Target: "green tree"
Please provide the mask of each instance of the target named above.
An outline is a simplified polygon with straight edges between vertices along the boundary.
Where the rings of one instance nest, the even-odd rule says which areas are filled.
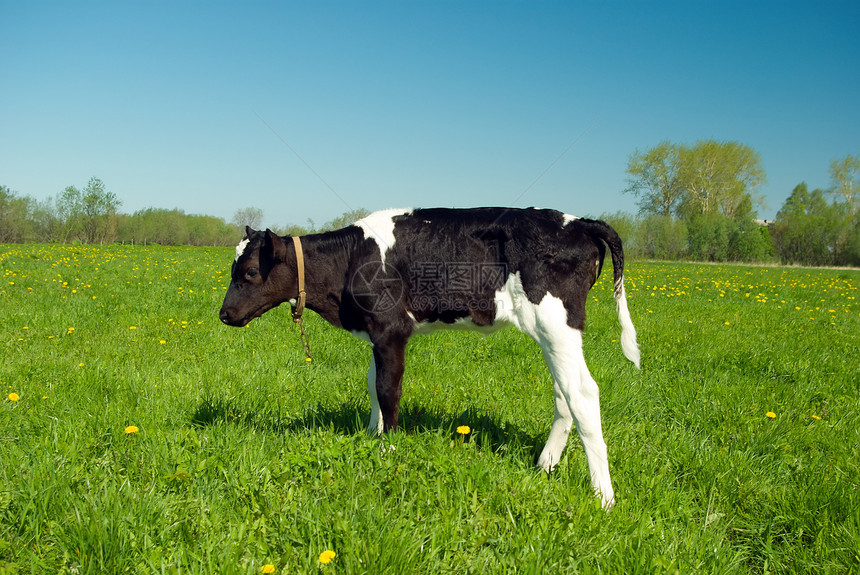
[[[679,147],[665,140],[653,148],[643,152],[636,151],[628,159],[627,175],[629,173],[628,186],[623,192],[635,194],[639,199],[638,204],[641,213],[668,216],[673,214],[682,197],[683,191],[678,176],[679,166]]]
[[[37,241],[48,242],[56,242],[60,241],[61,230],[62,226],[57,214],[56,205],[53,198],[49,197],[43,201],[39,202],[34,201],[31,215],[34,231],[34,237]]]
[[[850,231],[845,244],[844,253],[844,264],[854,266],[860,266],[860,220],[856,219]]]
[[[275,233],[281,236],[302,236],[315,232],[312,225],[307,226],[303,226],[295,224],[289,224],[285,226],[278,226],[271,228]]]
[[[752,203],[762,203],[757,190],[767,179],[761,163],[760,155],[748,146],[735,142],[719,142],[712,140],[703,140],[692,146],[681,146],[678,155],[678,176],[684,195],[678,213],[688,218],[697,215],[721,214],[727,218],[734,219],[747,199]]]
[[[817,189],[810,192],[804,182],[796,186],[779,211],[771,229],[775,251],[783,263],[813,265],[831,265],[838,262],[840,230],[844,228],[845,215],[839,206],[827,203],[824,191]]]
[[[231,222],[234,225],[242,229],[246,226],[250,226],[251,228],[258,229],[261,227],[263,218],[263,212],[261,209],[253,207],[247,207],[236,211]]]
[[[684,257],[687,253],[689,235],[686,223],[668,215],[651,214],[641,219],[638,231],[635,235],[637,245],[643,257],[674,260]]]
[[[27,198],[21,198],[16,193],[5,186],[0,185],[0,243],[8,243],[21,242],[30,235],[31,229],[30,213],[31,209],[31,200]]]
[[[130,215],[121,215],[118,219],[118,239],[123,242],[146,244],[154,243],[164,245],[208,245],[219,246],[234,245],[241,234],[236,226],[226,223],[222,218],[199,215],[189,215],[178,209],[169,209],[147,208]]]
[[[57,239],[63,243],[79,238],[80,234],[80,227],[82,220],[80,215],[82,211],[81,204],[81,191],[74,186],[67,186],[56,199],[56,208],[55,212],[60,223]]]
[[[106,190],[103,182],[98,177],[92,177],[82,191],[73,186],[68,186],[60,195],[56,203],[57,213],[62,223],[61,242],[76,240],[86,243],[101,243],[114,240],[116,233],[117,211],[121,203],[115,194]]]
[[[124,219],[120,235],[121,240],[139,244],[181,245],[187,243],[188,235],[185,223],[185,215],[182,211],[175,209],[171,210],[154,208],[148,208],[138,211]]]
[[[320,231],[326,231],[339,229],[348,226],[369,215],[370,213],[367,209],[361,208],[356,209],[345,212],[340,216],[324,224]]]
[[[830,172],[833,184],[831,191],[834,195],[841,196],[844,200],[850,217],[853,223],[857,210],[858,200],[858,187],[855,180],[858,170],[860,170],[860,155],[856,156],[847,156],[843,158],[832,160],[830,167]]]
[[[121,202],[116,195],[106,190],[103,182],[98,178],[92,177],[83,191],[83,207],[85,219],[86,241],[90,243],[102,243],[115,240],[116,231],[116,215]]]
[[[734,222],[722,214],[713,212],[706,214],[695,214],[687,218],[689,234],[689,254],[692,259],[703,261],[725,261],[729,259],[730,251],[730,240],[736,227]]]
[[[773,249],[768,228],[760,225],[751,217],[734,221],[734,226],[729,236],[727,259],[731,261],[759,262],[772,258]]]
[[[644,152],[637,151],[628,158],[628,187],[623,191],[637,195],[640,214],[650,216],[640,222],[639,246],[646,257],[675,258],[684,254],[699,259],[718,261],[729,259],[756,260],[764,258],[769,251],[768,236],[762,234],[755,221],[754,205],[763,203],[758,188],[766,181],[759,154],[749,147],[740,143],[703,140],[691,145],[678,145],[665,141]],[[680,227],[672,225],[671,218],[674,214],[684,222],[683,234]],[[689,242],[686,248],[679,251],[677,241],[682,236]],[[650,215],[669,219],[654,219]]]

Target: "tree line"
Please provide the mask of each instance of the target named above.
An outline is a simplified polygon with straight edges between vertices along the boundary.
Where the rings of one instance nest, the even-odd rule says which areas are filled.
[[[128,214],[120,213],[121,202],[115,194],[107,190],[102,180],[93,176],[82,190],[69,185],[56,197],[40,202],[29,196],[21,196],[5,186],[0,186],[0,243],[31,242],[103,244],[116,242],[148,244],[227,245],[236,244],[238,228],[217,217],[186,214],[182,211],[151,208]]]
[[[59,195],[40,202],[29,196],[23,196],[0,184],[0,243],[20,243],[24,242],[101,244],[114,242],[137,244],[232,246],[243,236],[246,224],[259,229],[262,225],[263,211],[252,207],[239,209],[230,222],[218,217],[204,215],[188,214],[178,209],[147,208],[128,214],[120,212],[121,201],[115,194],[107,190],[103,180],[93,176],[82,189],[72,186],[66,187]],[[367,209],[349,210],[331,221],[318,226],[310,219],[305,226],[290,225],[271,228],[281,235],[300,235],[343,227],[369,214]]]
[[[860,266],[860,224],[856,177],[860,164],[860,155],[835,159],[830,163],[831,187],[810,191],[805,183],[799,183],[786,199],[773,222],[758,221],[756,207],[764,204],[758,188],[767,180],[758,152],[741,143],[705,140],[690,144],[662,142],[652,148],[629,155],[627,168],[628,186],[624,191],[637,197],[638,214],[620,212],[600,216],[619,231],[629,257],[720,262],[779,262],[788,264]],[[187,214],[177,209],[146,208],[127,215],[119,211],[122,202],[95,176],[81,190],[71,185],[56,197],[40,202],[0,185],[0,242],[103,243],[113,242],[176,245],[234,245],[246,226],[261,227],[263,212],[257,208],[238,209],[230,223],[219,217]],[[305,226],[294,225],[272,228],[281,235],[299,235],[343,227],[370,213],[360,207],[318,227],[311,219]]]
[[[623,192],[636,195],[639,213],[635,215],[620,213],[602,215],[625,239],[625,251],[632,257],[721,262],[778,262],[786,264],[860,266],[860,221],[857,216],[858,201],[856,176],[860,165],[860,156],[849,156],[833,160],[829,168],[832,184],[830,188],[809,191],[806,183],[799,183],[788,197],[772,222],[758,221],[755,206],[763,203],[758,189],[767,180],[758,152],[740,143],[705,140],[691,145],[663,142],[643,152],[637,150],[627,160],[628,187]]]

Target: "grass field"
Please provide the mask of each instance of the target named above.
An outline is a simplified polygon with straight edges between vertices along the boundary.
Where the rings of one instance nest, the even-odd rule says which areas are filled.
[[[793,269],[629,262],[626,283],[644,357],[641,372],[622,357],[608,273],[591,293],[585,355],[601,390],[604,428],[618,504],[606,514],[590,491],[586,462],[578,438],[573,437],[556,472],[548,477],[533,467],[553,419],[552,384],[536,344],[513,329],[490,336],[448,332],[413,338],[409,349],[400,432],[379,439],[366,436],[368,346],[307,313],[306,325],[315,359],[307,363],[287,309],[276,309],[241,330],[220,325],[217,314],[226,288],[233,249],[117,246],[0,246],[0,573],[625,573],[859,573],[860,562],[860,271]]]

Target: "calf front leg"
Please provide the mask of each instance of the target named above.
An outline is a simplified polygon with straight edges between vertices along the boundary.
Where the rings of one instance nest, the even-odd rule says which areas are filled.
[[[368,394],[370,401],[370,419],[367,430],[368,434],[377,435],[383,433],[383,419],[377,395],[376,383],[377,379],[376,370],[376,362],[372,354],[369,368],[367,381],[368,389]]]
[[[399,405],[402,389],[402,379],[405,367],[405,342],[399,343],[375,344],[373,350],[373,363],[371,367],[375,369],[375,386],[377,405],[374,405],[371,397],[372,409],[376,408],[381,414],[382,419],[381,432],[396,431],[398,426]],[[371,414],[371,424],[373,424],[374,414]],[[377,430],[380,427],[377,419]]]

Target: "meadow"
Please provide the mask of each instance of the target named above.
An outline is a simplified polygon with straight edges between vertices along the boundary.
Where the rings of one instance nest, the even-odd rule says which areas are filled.
[[[553,420],[553,386],[536,343],[511,328],[488,337],[453,331],[417,337],[410,342],[399,433],[373,438],[364,433],[369,407],[365,386],[370,347],[308,312],[305,322],[314,359],[307,362],[287,308],[277,308],[242,329],[223,327],[217,315],[228,281],[233,248],[5,245],[0,252],[0,574],[37,573],[697,573],[859,573],[860,565],[860,271],[641,262],[627,262],[627,289],[644,361],[640,372],[622,356],[609,274],[604,273],[590,295],[584,354],[601,389],[602,415],[618,505],[605,513],[591,491],[580,441],[573,435],[558,469],[550,477],[533,467]]]

